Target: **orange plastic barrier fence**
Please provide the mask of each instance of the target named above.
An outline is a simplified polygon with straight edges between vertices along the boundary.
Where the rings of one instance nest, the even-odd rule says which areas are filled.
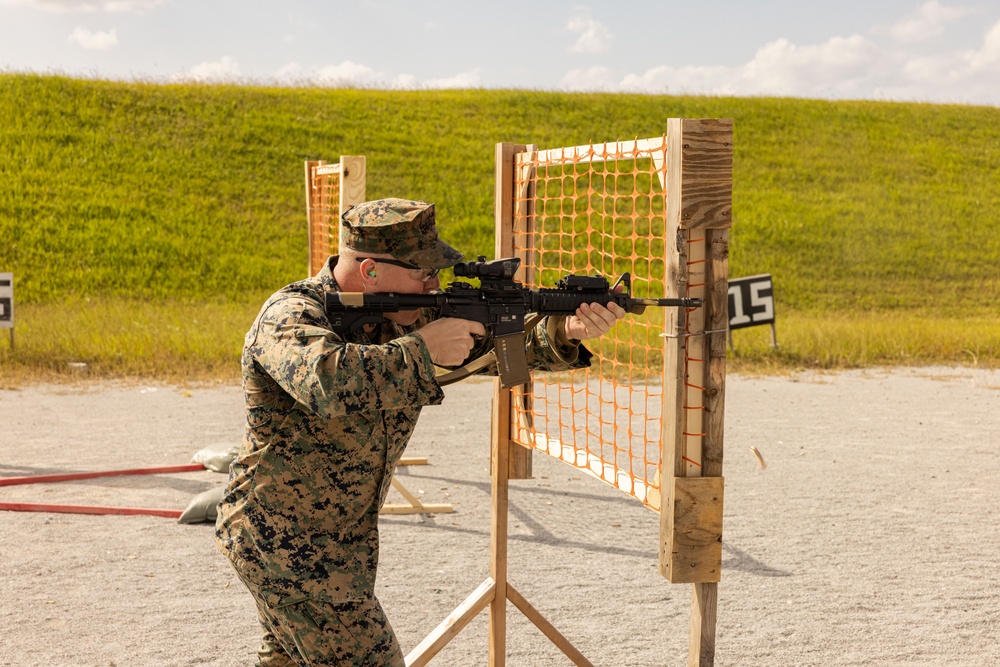
[[[326,259],[331,255],[337,254],[339,246],[339,227],[341,214],[353,205],[364,201],[366,186],[366,160],[364,156],[341,156],[340,162],[309,161],[305,162],[306,204],[308,223],[309,255],[309,276],[315,275],[321,270]]]
[[[686,294],[664,294],[667,263],[666,191],[667,137],[548,150],[529,150],[515,154],[513,237],[515,251],[522,259],[525,284],[532,287],[551,286],[566,273],[601,274],[613,283],[623,272],[631,273],[633,294],[640,297],[699,296],[696,289]],[[674,419],[672,413],[665,415],[663,387],[665,310],[654,308],[622,320],[611,333],[590,346],[595,353],[592,368],[566,375],[535,374],[532,391],[513,401],[512,439],[587,471],[658,511],[660,500],[662,418]]]

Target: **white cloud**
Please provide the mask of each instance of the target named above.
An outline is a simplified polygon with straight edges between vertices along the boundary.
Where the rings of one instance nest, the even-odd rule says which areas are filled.
[[[82,26],[78,26],[69,37],[69,41],[77,44],[83,48],[89,50],[109,50],[117,46],[118,42],[115,28],[108,32],[93,32]]]
[[[420,84],[414,76],[407,74],[402,74],[395,77],[392,82],[392,87],[403,89],[415,89],[420,87]]]
[[[575,14],[570,20],[567,26],[568,31],[579,34],[576,41],[571,45],[569,51],[577,53],[602,53],[608,51],[610,44],[614,37],[608,28],[598,21],[591,17],[589,7],[579,6],[574,9]]]
[[[1000,82],[1000,20],[992,26],[985,36],[983,46],[980,50],[970,53],[967,59],[969,67],[974,71],[985,70],[990,70],[996,77],[996,81]]]
[[[916,11],[884,30],[888,34],[899,43],[916,43],[941,34],[945,31],[946,24],[970,14],[976,10],[968,7],[944,7],[936,0],[930,0],[919,7]]]
[[[316,85],[334,87],[383,87],[403,89],[417,89],[424,88],[439,89],[462,88],[477,88],[482,86],[482,71],[478,68],[449,77],[421,81],[414,76],[406,73],[390,76],[365,65],[348,60],[336,65],[330,65],[306,71],[297,63],[286,64],[276,72],[276,78],[283,82],[302,85]]]
[[[442,89],[465,88],[477,88],[482,86],[481,69],[477,68],[466,72],[460,73],[448,78],[433,79],[423,82],[423,86],[427,88]]]
[[[331,65],[319,68],[308,78],[322,85],[372,85],[384,80],[384,75],[367,66],[348,61],[335,65]]]
[[[218,62],[203,62],[182,73],[173,76],[172,80],[183,81],[214,82],[235,80],[240,78],[240,70],[236,61],[228,56],[223,56]]]
[[[926,99],[930,90],[934,99],[947,102],[984,103],[999,106],[996,95],[997,83],[1000,79],[1000,20],[987,30],[980,48],[936,55],[909,58],[900,69],[899,75],[891,84],[890,94],[895,98],[908,99]]]
[[[606,68],[596,67],[586,70],[572,70],[563,79],[563,87],[573,90],[592,90],[597,89],[655,93],[729,95],[766,95],[832,99],[873,99],[998,105],[996,91],[1000,76],[1000,25],[999,21],[987,28],[979,47],[928,54],[903,44],[880,44],[859,35],[837,36],[819,44],[798,45],[787,39],[775,40],[760,47],[751,60],[741,65],[708,67],[662,65],[639,72],[627,73],[621,78]],[[925,13],[932,11],[934,2],[923,5]]]
[[[724,67],[693,66],[680,68],[665,66],[659,66],[640,74],[626,74],[619,87],[623,91],[666,94],[702,94],[722,91],[736,76],[736,68]]]
[[[14,6],[24,6],[51,13],[69,13],[102,11],[112,13],[144,13],[169,0],[0,0],[0,4]]]
[[[612,70],[602,66],[594,66],[587,69],[573,69],[560,80],[559,87],[567,90],[582,91],[604,91],[617,89]]]
[[[856,35],[849,37],[835,37],[819,45],[798,46],[784,38],[761,46],[751,61],[741,66],[691,66],[681,67],[659,66],[640,73],[628,73],[615,88],[636,92],[688,94],[764,95],[785,95],[809,97],[843,97],[860,96],[866,86],[870,87],[884,67],[883,56],[876,45],[862,37]]]
[[[292,62],[281,67],[276,73],[276,78],[280,80],[289,80],[293,81],[302,78],[302,68],[300,64],[296,62]]]
[[[742,67],[732,84],[740,93],[761,94],[794,94],[812,96],[836,95],[847,96],[857,94],[879,74],[883,55],[874,43],[858,35],[847,37],[835,37],[820,45],[797,46],[786,39],[780,39],[765,45],[757,51],[752,61]]]

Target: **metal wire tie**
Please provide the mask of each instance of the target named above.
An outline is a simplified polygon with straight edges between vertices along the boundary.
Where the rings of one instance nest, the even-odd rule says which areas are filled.
[[[707,335],[711,334],[728,332],[728,327],[724,329],[711,330],[693,333],[679,334],[662,333],[658,335],[661,337],[670,338],[675,338],[690,337]]]

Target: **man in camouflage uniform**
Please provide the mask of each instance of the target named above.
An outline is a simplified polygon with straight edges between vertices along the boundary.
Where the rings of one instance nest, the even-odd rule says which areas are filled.
[[[387,322],[352,334],[335,334],[324,310],[327,291],[425,293],[438,288],[437,270],[457,264],[464,256],[437,237],[433,204],[388,198],[358,205],[342,215],[340,256],[331,257],[319,275],[282,288],[266,302],[246,336],[242,360],[247,429],[218,513],[216,542],[255,599],[264,636],[257,664],[268,667],[295,665],[403,666],[403,655],[374,591],[379,545],[377,519],[397,463],[413,431],[422,406],[440,404],[445,396],[435,377],[435,366],[457,366],[464,362],[485,332],[482,324],[454,318],[429,319],[427,312],[411,311],[387,314]],[[549,317],[528,334],[528,360],[533,369],[562,370],[588,366],[590,354],[579,342],[605,333],[626,312],[612,303],[607,307],[583,305],[573,317]]]

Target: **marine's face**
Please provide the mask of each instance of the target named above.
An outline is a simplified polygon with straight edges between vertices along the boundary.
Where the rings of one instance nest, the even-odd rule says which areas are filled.
[[[412,269],[376,261],[377,267],[377,275],[376,292],[391,292],[409,294],[425,294],[440,288],[440,282],[435,271],[433,276],[430,271],[422,269]],[[386,318],[400,325],[407,326],[414,324],[419,317],[419,310],[385,313]]]

